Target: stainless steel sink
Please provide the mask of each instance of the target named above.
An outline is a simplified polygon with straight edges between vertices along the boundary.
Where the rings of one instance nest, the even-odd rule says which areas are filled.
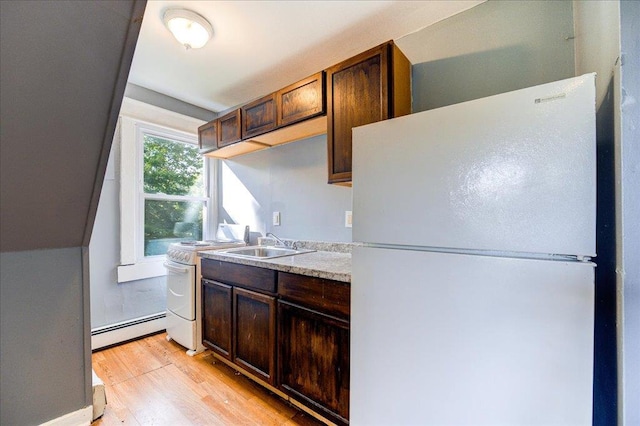
[[[266,246],[248,246],[250,247],[232,248],[233,249],[218,250],[217,254],[257,259],[268,259],[314,252],[316,250],[299,250],[282,247]]]

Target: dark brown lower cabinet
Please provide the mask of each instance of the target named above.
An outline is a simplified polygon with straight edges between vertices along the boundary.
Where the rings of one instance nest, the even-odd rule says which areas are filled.
[[[232,287],[221,283],[204,279],[202,281],[202,299],[204,316],[202,324],[203,328],[203,344],[228,360],[232,360]]]
[[[203,344],[266,386],[270,385],[334,423],[344,425],[348,424],[349,413],[350,307],[350,285],[346,283],[204,258],[202,264]]]
[[[340,424],[348,424],[349,408],[349,322],[297,305],[279,299],[278,307],[279,343],[278,347],[279,379],[281,389],[325,417]]]
[[[275,297],[235,287],[233,291],[233,306],[234,318],[233,327],[234,340],[233,361],[271,385],[275,385],[276,323],[276,312]]]

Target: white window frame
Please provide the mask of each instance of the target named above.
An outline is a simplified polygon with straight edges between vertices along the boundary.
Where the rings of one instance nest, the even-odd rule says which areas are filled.
[[[165,256],[144,256],[144,206],[143,179],[143,140],[142,136],[144,132],[166,138],[197,145],[197,129],[204,121],[189,117],[140,102],[125,98],[119,119],[119,133],[115,136],[120,138],[120,264],[117,269],[118,283],[166,275],[166,269],[163,265]],[[216,204],[215,189],[217,185],[217,162],[205,157],[205,185],[208,197],[203,220],[203,238],[207,238],[211,232],[210,225],[216,222]]]
[[[149,194],[144,191],[144,136],[147,135],[155,136],[172,141],[198,146],[198,141],[196,137],[157,126],[144,123],[136,123],[137,169],[137,193],[138,199],[136,237],[135,255],[138,262],[154,262],[164,259],[164,255],[148,256],[144,256],[145,200],[176,200],[188,202],[191,201],[200,201],[204,202],[204,209],[202,230],[203,234],[203,239],[209,239],[209,227],[208,214],[211,202],[209,181],[207,177],[209,174],[209,168],[203,156],[202,161],[204,169],[204,184],[205,196],[180,196],[161,194]]]

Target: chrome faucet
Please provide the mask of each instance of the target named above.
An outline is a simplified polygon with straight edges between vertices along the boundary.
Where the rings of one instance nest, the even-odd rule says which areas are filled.
[[[270,232],[266,232],[266,237],[271,237],[275,239],[280,245],[284,247],[288,247],[287,243],[282,240],[274,234]],[[278,245],[277,243],[276,245]]]

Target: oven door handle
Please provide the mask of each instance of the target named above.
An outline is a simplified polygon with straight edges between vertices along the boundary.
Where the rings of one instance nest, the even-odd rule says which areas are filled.
[[[186,267],[180,267],[169,264],[166,262],[163,263],[163,264],[166,269],[173,272],[186,274],[187,273],[190,271],[190,268]]]

